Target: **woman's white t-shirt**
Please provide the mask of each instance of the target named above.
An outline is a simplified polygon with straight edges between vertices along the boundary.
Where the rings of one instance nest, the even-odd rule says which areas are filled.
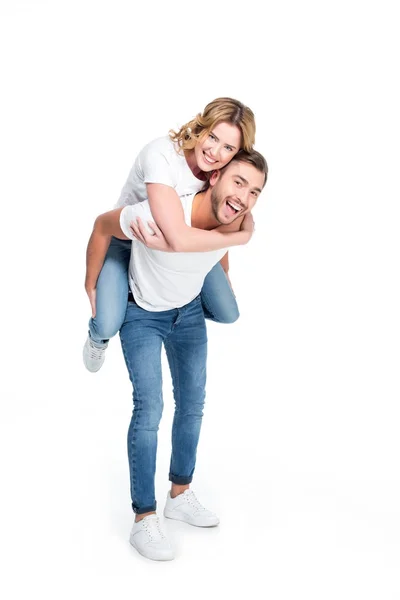
[[[138,155],[121,192],[116,208],[138,203],[148,199],[146,183],[157,183],[167,185],[175,189],[179,196],[183,196],[196,193],[202,189],[205,182],[195,177],[190,168],[182,151],[178,153],[178,145],[167,136],[156,139],[147,144]]]

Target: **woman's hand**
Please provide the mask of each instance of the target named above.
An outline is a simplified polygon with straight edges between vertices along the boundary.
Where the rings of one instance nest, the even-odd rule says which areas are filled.
[[[162,232],[154,222],[150,221],[147,222],[148,227],[154,232],[150,234],[146,226],[138,216],[137,220],[130,223],[130,229],[136,240],[141,242],[146,245],[146,247],[157,250],[171,252],[173,251],[171,247],[168,243]]]
[[[90,304],[91,305],[92,317],[93,319],[96,315],[96,288],[90,288],[86,286],[85,285],[86,292],[89,298]]]

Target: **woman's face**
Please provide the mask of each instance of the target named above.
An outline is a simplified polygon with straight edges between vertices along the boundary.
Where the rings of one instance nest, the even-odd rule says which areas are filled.
[[[235,155],[239,150],[241,146],[241,132],[238,126],[225,122],[221,122],[213,127],[207,136],[200,139],[194,149],[197,165],[203,171],[208,172],[213,170],[220,169],[226,165]]]

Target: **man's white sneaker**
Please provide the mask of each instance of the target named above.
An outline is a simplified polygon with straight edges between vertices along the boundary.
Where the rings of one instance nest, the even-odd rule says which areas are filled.
[[[164,510],[164,516],[168,518],[183,521],[192,525],[200,527],[211,527],[219,524],[219,519],[215,514],[203,507],[196,497],[193,491],[188,489],[174,498],[171,498],[170,492],[168,492],[166,504]]]
[[[134,523],[132,529],[130,536],[130,543],[141,555],[152,560],[166,561],[174,559],[174,552],[164,532],[163,532],[159,518],[156,514],[152,514],[145,517],[139,521]]]
[[[91,372],[96,372],[100,369],[104,362],[105,358],[105,351],[109,343],[107,342],[101,345],[96,343],[91,340],[90,336],[88,336],[83,349],[83,360],[86,368]]]

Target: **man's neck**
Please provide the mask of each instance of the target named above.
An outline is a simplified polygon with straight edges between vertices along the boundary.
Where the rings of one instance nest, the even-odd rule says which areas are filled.
[[[211,204],[211,195],[206,192],[199,192],[194,196],[191,215],[191,225],[196,228],[206,230],[210,230],[219,226],[220,224],[213,215]]]

